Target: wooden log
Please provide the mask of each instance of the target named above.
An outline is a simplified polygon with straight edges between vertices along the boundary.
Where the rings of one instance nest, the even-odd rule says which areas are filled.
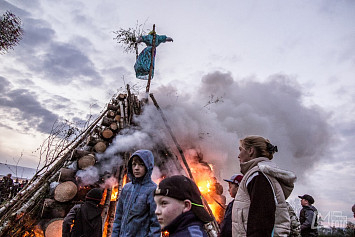
[[[54,199],[46,198],[44,201],[44,207],[53,208],[55,204],[55,200]]]
[[[127,96],[127,94],[124,94],[120,93],[117,98],[119,100],[124,100]]]
[[[91,146],[95,146],[100,140],[96,137],[92,136],[88,136],[86,140],[86,145]],[[78,158],[80,158],[79,156]]]
[[[62,231],[63,219],[61,218],[57,218],[59,219],[54,219],[50,221],[47,225],[46,229],[45,230],[45,237],[62,237]]]
[[[109,105],[108,103],[107,109],[110,110],[116,111],[119,110],[119,106],[111,103]]]
[[[78,149],[75,149],[73,153],[73,157],[74,159],[78,159],[81,158],[81,157],[89,154],[93,152],[91,152],[87,151]],[[94,145],[97,143],[92,144]]]
[[[59,182],[71,181],[75,181],[75,175],[76,171],[72,169],[66,168],[61,168],[60,171],[60,175]]]
[[[113,132],[117,132],[118,128],[118,126],[117,122],[115,122],[109,125],[111,126],[109,127]]]
[[[67,181],[62,183],[61,183],[55,188],[54,195],[54,199],[59,202],[65,202],[69,201],[74,198],[77,193],[77,187],[75,183],[71,181]]]
[[[106,117],[107,116],[109,118],[114,118],[116,114],[116,112],[112,110],[111,110],[107,111]]]
[[[101,134],[102,137],[107,140],[112,138],[114,134],[113,133],[110,129],[104,129]],[[111,124],[110,125],[111,127]]]
[[[94,146],[94,150],[99,153],[103,153],[106,149],[107,147],[105,143],[106,142],[101,141],[95,144],[97,145]]]
[[[119,121],[120,121],[121,116],[120,115],[116,115],[114,118],[114,120],[118,122]]]
[[[102,129],[102,127],[98,125],[96,126],[95,127],[92,133],[90,134],[93,135],[99,135],[101,133]]]
[[[78,162],[78,168],[81,169],[87,169],[87,168],[92,166],[95,165],[96,161],[94,155],[90,154],[85,156],[84,156],[79,159]]]
[[[69,211],[72,206],[72,204],[71,203],[65,204],[67,203],[60,203],[52,199],[47,198],[47,199],[44,200],[42,216],[42,218],[51,218],[49,219],[58,218],[64,218]]]
[[[113,104],[117,105],[118,103],[118,99],[116,98],[112,98],[111,100],[111,104]]]
[[[81,202],[85,200],[87,194],[91,189],[91,187],[87,186],[80,186],[81,180],[79,176],[78,180],[79,186],[78,192],[76,196],[73,200],[72,202]]]
[[[114,121],[115,123],[114,119],[106,117],[105,116],[102,120],[101,124],[102,126],[106,126],[106,127],[110,126],[110,123],[111,125]]]

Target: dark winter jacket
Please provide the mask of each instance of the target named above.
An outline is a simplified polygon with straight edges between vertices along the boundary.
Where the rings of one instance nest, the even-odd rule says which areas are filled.
[[[301,236],[304,237],[309,237],[318,236],[317,225],[317,214],[318,214],[317,210],[314,206],[310,205],[311,206],[303,206],[303,207],[300,212],[300,216],[301,230]]]
[[[169,237],[207,237],[207,235],[203,227],[204,226],[203,222],[198,219],[192,211],[188,211],[180,215],[173,220],[169,225],[165,227],[163,231],[168,231],[169,233]]]
[[[95,202],[89,201],[85,201],[85,203],[76,205],[72,208],[64,219],[62,229],[62,237],[102,237],[102,219],[101,214],[102,210]],[[73,227],[70,226],[74,223]]]
[[[154,158],[151,152],[147,150],[139,150],[132,155],[128,163],[128,176],[132,181],[125,185],[122,190],[118,200],[112,233],[112,237],[124,236],[137,237],[155,236],[160,237],[161,232],[160,229],[160,225],[155,214],[156,206],[154,199],[154,192],[157,186],[151,179],[154,163]],[[132,169],[132,156],[139,156],[143,161],[147,169],[147,172],[144,177],[138,179],[133,176]]]
[[[232,209],[234,201],[234,199],[227,205],[227,209],[226,207],[224,218],[220,225],[220,232],[219,237],[232,237]]]

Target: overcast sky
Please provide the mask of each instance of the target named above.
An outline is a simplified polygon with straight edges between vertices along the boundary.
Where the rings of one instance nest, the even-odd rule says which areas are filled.
[[[308,193],[315,197],[315,205],[324,216],[333,211],[340,211],[353,222],[351,207],[355,202],[355,162],[354,155],[355,107],[354,101],[355,71],[355,2],[350,0],[327,1],[280,0],[260,1],[221,1],[147,1],[143,0],[119,1],[66,1],[0,1],[0,14],[10,10],[22,19],[25,33],[20,44],[6,54],[0,55],[0,161],[12,164],[21,157],[20,165],[35,167],[39,156],[34,152],[48,135],[54,122],[59,118],[77,122],[85,122],[90,114],[98,115],[114,93],[123,90],[126,83],[130,83],[134,92],[144,94],[145,82],[135,79],[133,67],[136,55],[124,53],[122,48],[114,39],[114,31],[142,24],[147,33],[155,23],[157,33],[172,37],[175,41],[162,44],[157,48],[156,69],[151,89],[164,109],[178,138],[186,149],[199,147],[205,153],[205,159],[218,167],[220,181],[239,171],[237,146],[239,139],[250,134],[258,134],[269,138],[280,149],[274,159],[280,166],[295,172],[298,177],[295,189],[289,200],[299,202],[296,196]],[[149,123],[148,116],[142,117],[142,122]]]

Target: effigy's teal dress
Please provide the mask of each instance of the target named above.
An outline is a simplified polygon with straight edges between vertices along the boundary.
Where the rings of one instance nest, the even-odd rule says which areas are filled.
[[[145,35],[147,36],[142,36],[142,40],[147,46],[139,55],[134,66],[135,72],[138,79],[148,80],[150,67],[152,56],[152,51],[153,35]],[[155,42],[155,47],[156,47],[161,43],[165,43],[168,36],[164,35],[156,35]],[[152,79],[154,75],[154,70],[155,54],[154,52],[153,59],[153,67],[151,79]]]

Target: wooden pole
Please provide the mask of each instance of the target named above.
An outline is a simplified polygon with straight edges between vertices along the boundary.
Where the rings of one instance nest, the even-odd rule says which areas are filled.
[[[150,67],[148,80],[146,88],[146,93],[148,94],[150,89],[150,85],[152,76],[154,60],[155,48],[156,35],[155,28],[155,24],[153,24],[153,38],[152,47],[151,58],[151,62]]]
[[[168,131],[174,142],[181,156],[183,162],[190,178],[193,180],[194,180],[192,173],[187,162],[181,147],[177,141],[177,140],[173,133],[172,132],[170,125],[169,125],[167,120],[163,112],[156,101],[154,96],[151,92],[150,96],[153,101],[153,102],[160,114]]]
[[[138,51],[138,45],[136,41],[135,43],[136,57],[136,61],[138,58],[138,54],[139,56]]]
[[[150,96],[153,102],[160,114],[163,120],[165,125],[169,132],[169,133],[173,140],[181,156],[183,162],[190,178],[195,181],[193,177],[192,173],[187,162],[181,147],[177,141],[176,137],[175,137],[167,120],[163,112],[159,106],[153,94],[151,92]],[[211,209],[210,208],[205,198],[201,195],[202,200],[204,205],[209,213],[213,218],[213,225],[217,232],[219,233],[219,227]]]

